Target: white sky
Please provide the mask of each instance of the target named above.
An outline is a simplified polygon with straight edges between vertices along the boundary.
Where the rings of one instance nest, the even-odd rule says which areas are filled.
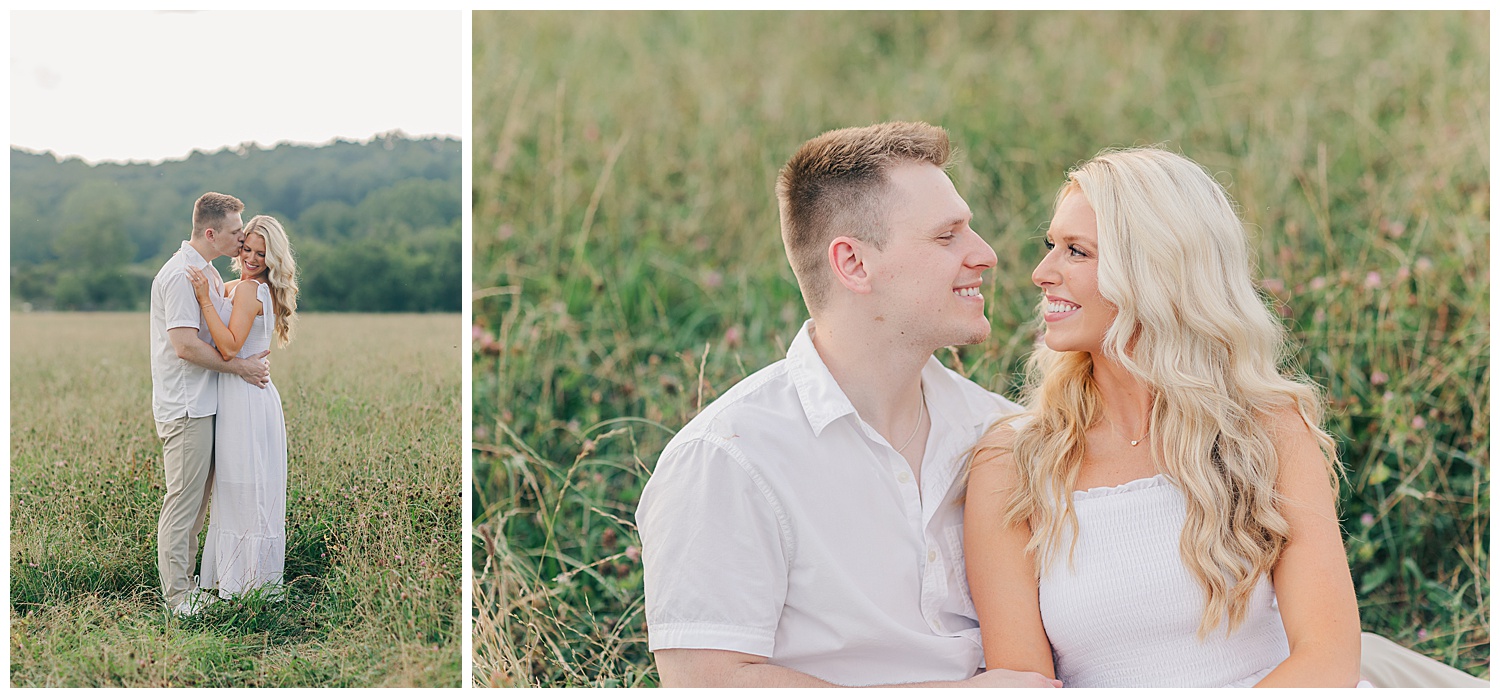
[[[11,145],[83,158],[88,162],[183,159],[194,149],[212,151],[250,141],[269,147],[279,142],[322,143],[338,137],[363,141],[378,133],[399,129],[410,135],[460,135],[463,122],[463,17],[461,12],[11,12]]]

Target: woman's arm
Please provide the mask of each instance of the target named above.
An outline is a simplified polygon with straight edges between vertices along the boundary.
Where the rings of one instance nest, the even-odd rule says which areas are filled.
[[[1283,513],[1290,525],[1289,541],[1271,575],[1290,650],[1290,657],[1259,682],[1257,686],[1318,686],[1353,687],[1359,680],[1360,652],[1360,628],[1357,602],[1335,509],[1336,493],[1311,430],[1294,408],[1279,414],[1276,425],[1279,472],[1277,488],[1284,500]]]
[[[964,551],[969,587],[979,619],[987,670],[1002,669],[1037,672],[1052,679],[1055,675],[1050,645],[1043,626],[1039,606],[1037,578],[1034,572],[1033,556],[1024,552],[1031,535],[1029,525],[1004,526],[1002,511],[1019,479],[1008,447],[1013,434],[1009,427],[1002,426],[1001,448],[982,450],[972,459],[965,504],[964,525]]]
[[[220,318],[209,295],[210,291],[206,277],[199,270],[188,268],[188,274],[215,346],[225,361],[235,357],[243,345],[253,324],[254,319],[261,309],[261,303],[254,292],[233,294],[231,318],[227,327]],[[247,284],[241,283],[237,289]]]

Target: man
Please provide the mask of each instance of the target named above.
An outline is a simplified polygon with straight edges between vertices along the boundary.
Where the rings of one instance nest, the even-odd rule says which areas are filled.
[[[217,372],[233,374],[263,389],[269,382],[269,370],[263,360],[268,351],[247,359],[223,360],[211,344],[211,336],[185,272],[190,267],[203,271],[215,291],[215,305],[224,305],[222,280],[210,262],[219,256],[237,254],[243,242],[242,203],[234,197],[209,191],[195,202],[191,236],[164,265],[152,281],[150,301],[150,335],[153,396],[152,411],[163,447],[166,492],[158,526],[158,565],[166,607],[179,615],[192,615],[213,597],[199,592],[192,574],[197,555],[197,539],[202,529],[211,491],[215,415],[217,411]]]
[[[974,676],[983,656],[961,559],[962,485],[965,454],[993,418],[1020,408],[944,367],[931,354],[940,347],[981,342],[990,332],[980,291],[983,272],[996,263],[995,251],[970,228],[971,212],[944,172],[950,153],[946,132],[923,123],[888,123],[828,132],[804,144],[781,171],[777,188],[784,246],[811,316],[782,360],[741,381],[698,415],[668,444],[642,496],[637,516],[643,548],[649,637],[663,685],[802,686],[895,684],[1055,686],[1040,674],[996,671]]]

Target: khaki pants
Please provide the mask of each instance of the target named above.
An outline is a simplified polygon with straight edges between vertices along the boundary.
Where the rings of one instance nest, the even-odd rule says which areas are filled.
[[[158,566],[165,601],[170,608],[179,605],[196,586],[193,576],[196,561],[198,536],[202,530],[211,494],[215,420],[214,416],[196,418],[184,417],[166,422],[157,422],[157,432],[163,443],[163,458],[166,491],[158,526]]]
[[[1378,688],[1470,687],[1475,688],[1487,688],[1490,682],[1471,676],[1464,672],[1406,648],[1384,637],[1369,633],[1361,633],[1361,676]]]

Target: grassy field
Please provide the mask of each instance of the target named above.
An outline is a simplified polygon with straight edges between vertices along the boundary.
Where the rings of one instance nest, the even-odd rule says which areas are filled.
[[[272,353],[272,375],[284,402],[289,448],[287,602],[249,600],[215,604],[198,617],[175,619],[163,610],[156,561],[156,524],[162,497],[161,448],[150,413],[151,379],[147,357],[148,319],[145,314],[11,314],[11,681],[14,686],[458,686],[461,681],[461,571],[460,321],[457,315],[304,315],[295,342]]]
[[[1329,391],[1330,419],[1348,474],[1341,507],[1364,627],[1479,676],[1489,676],[1489,58],[1488,13],[1031,13],[941,14],[477,13],[474,24],[474,446],[475,682],[495,686],[635,686],[657,682],[646,644],[638,540],[632,517],[641,488],[665,442],[705,404],[747,374],[781,357],[805,314],[780,244],[773,190],[776,171],[801,142],[827,129],[895,119],[924,120],[946,127],[961,155],[951,174],[1001,261],[984,288],[995,332],[988,343],[939,353],[941,360],[989,388],[1012,395],[1036,328],[1030,280],[1053,195],[1068,167],[1107,146],[1165,143],[1214,171],[1243,208],[1267,296],[1292,330],[1300,366]]]

